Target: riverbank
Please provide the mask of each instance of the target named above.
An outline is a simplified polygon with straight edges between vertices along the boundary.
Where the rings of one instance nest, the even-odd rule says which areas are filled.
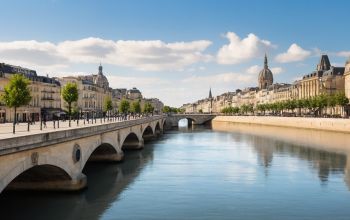
[[[349,129],[350,119],[327,119],[305,118],[266,117],[242,116],[217,116],[212,122],[212,129],[215,131],[231,132],[236,133],[247,134],[255,136],[266,137],[283,142],[292,143],[302,146],[310,147],[330,152],[335,152],[350,155],[350,148],[348,144],[350,141]],[[325,126],[321,130],[319,126]],[[347,127],[349,130],[345,131]]]
[[[350,119],[332,118],[315,118],[293,117],[280,117],[258,116],[218,116],[213,119],[213,123],[222,122],[235,123],[248,124],[252,124],[270,126],[286,127],[318,130],[329,131],[337,132],[350,133]]]

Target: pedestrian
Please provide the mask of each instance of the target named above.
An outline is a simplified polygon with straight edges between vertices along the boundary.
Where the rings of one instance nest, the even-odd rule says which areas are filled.
[[[44,115],[43,120],[44,128],[47,128],[46,121],[46,117]]]

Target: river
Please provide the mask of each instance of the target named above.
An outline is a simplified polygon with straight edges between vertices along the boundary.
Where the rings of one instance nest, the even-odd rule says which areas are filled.
[[[62,220],[81,219],[241,219],[350,219],[350,168],[346,146],[341,147],[342,143],[346,143],[349,135],[329,133],[328,142],[324,140],[324,133],[317,131],[303,131],[303,135],[308,137],[312,134],[321,138],[318,144],[317,138],[297,138],[301,130],[284,130],[280,128],[274,128],[267,134],[270,128],[233,125],[219,125],[211,129],[202,127],[169,131],[158,140],[147,144],[143,150],[127,152],[123,163],[92,163],[87,165],[84,171],[88,178],[88,189],[73,193],[5,192],[0,195],[0,207],[1,219],[58,219]],[[339,146],[334,147],[331,143],[340,141]]]

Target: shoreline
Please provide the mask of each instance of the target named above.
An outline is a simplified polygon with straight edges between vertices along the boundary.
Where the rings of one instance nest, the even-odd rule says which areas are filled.
[[[217,116],[212,122],[212,129],[216,131],[240,133],[256,136],[267,137],[276,140],[284,141],[307,147],[316,148],[316,149],[345,154],[350,156],[350,147],[347,146],[350,141],[350,131],[344,131],[345,127],[350,126],[350,120],[346,119],[333,119],[327,120],[327,124],[333,121],[333,125],[332,129],[327,128],[325,129],[319,129],[320,124],[319,120],[312,120],[315,118],[309,118],[301,123],[304,118],[292,118],[289,120],[282,120],[282,117],[277,117],[272,120],[266,119],[268,117],[257,117],[262,119],[257,120],[255,116]],[[339,125],[343,125],[342,130],[336,130],[336,128],[342,127]],[[335,123],[333,120],[337,122],[342,120],[345,122],[339,123]],[[313,122],[314,127],[311,127],[310,122]],[[307,128],[304,124],[309,125]],[[255,121],[251,119],[255,117]],[[319,124],[316,126],[316,122]]]
[[[216,116],[212,121],[212,123],[220,122],[235,123],[253,125],[258,125],[278,127],[295,128],[324,131],[339,132],[343,133],[350,134],[350,119],[336,118],[314,118],[294,117],[256,116]]]

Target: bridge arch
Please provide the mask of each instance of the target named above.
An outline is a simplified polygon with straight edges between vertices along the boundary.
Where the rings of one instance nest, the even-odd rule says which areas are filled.
[[[0,192],[10,185],[10,188],[25,189],[43,189],[49,190],[55,187],[49,182],[66,182],[64,189],[67,190],[71,190],[85,187],[86,183],[86,178],[83,174],[82,176],[78,175],[72,170],[68,164],[56,157],[45,155],[38,155],[33,165],[33,158],[29,157],[9,170],[5,175],[0,177],[1,180],[0,185]],[[72,182],[77,180],[83,180],[80,187],[76,185]],[[36,181],[29,181],[29,177],[34,179]]]
[[[144,130],[142,134],[142,139],[143,137],[144,141],[148,141],[153,139],[155,136],[154,129],[152,129],[152,128],[149,124]]]
[[[124,150],[134,150],[143,148],[143,139],[138,137],[137,133],[131,132],[122,140],[121,149]]]
[[[90,150],[90,152],[86,156],[84,161],[82,164],[82,168],[84,168],[87,162],[117,162],[122,160],[123,158],[123,154],[122,152],[118,152],[118,150],[115,146],[110,143],[106,142],[103,142]]]

